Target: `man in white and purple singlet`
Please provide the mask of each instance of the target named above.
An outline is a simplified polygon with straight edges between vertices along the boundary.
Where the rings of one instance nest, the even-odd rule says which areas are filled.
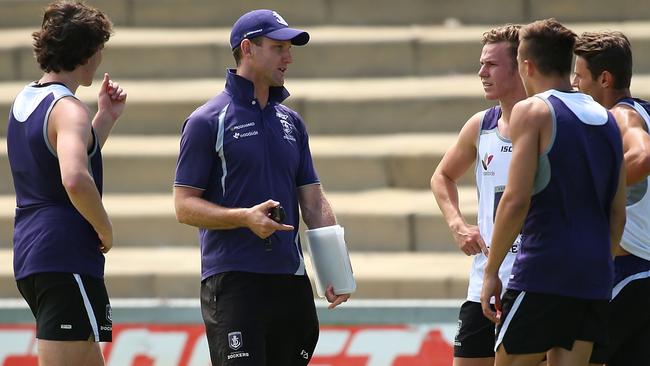
[[[494,360],[495,325],[483,315],[480,302],[480,295],[483,278],[483,270],[487,259],[495,213],[507,179],[512,149],[512,145],[509,139],[509,121],[512,107],[527,96],[517,69],[516,55],[519,42],[519,25],[507,25],[491,29],[483,34],[482,40],[483,46],[479,62],[481,66],[478,72],[487,100],[498,100],[499,105],[474,114],[464,125],[455,144],[446,152],[431,179],[431,187],[441,211],[447,222],[456,243],[464,254],[474,256],[470,277],[466,302],[462,304],[458,319],[458,330],[454,340],[454,366],[493,366]],[[461,213],[458,200],[457,182],[474,163],[478,195],[478,225],[469,225]],[[517,238],[508,253],[499,274],[503,282],[507,283],[521,238]]]
[[[614,366],[637,365],[650,365],[650,291],[650,213],[650,194],[648,190],[650,179],[650,105],[647,101],[632,97],[630,92],[633,58],[630,44],[626,36],[619,32],[585,32],[578,38],[574,51],[576,58],[573,83],[580,91],[589,94],[599,103],[610,110],[616,119],[622,134],[626,169],[627,199],[626,206],[627,220],[621,242],[621,248],[615,259],[615,276],[609,315],[609,341],[607,345],[595,347],[591,359],[591,364]]]
[[[625,222],[625,181],[621,135],[612,114],[588,96],[572,90],[570,79],[575,34],[552,18],[525,25],[520,31],[518,58],[519,71],[529,97],[514,106],[511,118],[511,135],[513,151],[508,182],[498,209],[492,237],[492,245],[485,271],[481,302],[485,315],[498,322],[495,364],[499,366],[520,365],[536,365],[546,357],[550,365],[563,366],[587,365],[594,344],[605,343],[607,336],[606,320],[613,277],[613,253],[617,250]],[[501,283],[497,274],[502,261],[513,240],[521,232],[523,237],[506,291],[501,300]],[[488,306],[492,297],[497,299],[496,306],[502,312],[500,317]]]

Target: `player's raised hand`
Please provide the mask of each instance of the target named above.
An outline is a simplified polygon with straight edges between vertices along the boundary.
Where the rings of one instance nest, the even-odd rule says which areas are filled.
[[[126,104],[127,94],[125,90],[122,89],[118,83],[111,80],[109,74],[105,73],[103,78],[98,97],[98,113],[107,113],[113,120],[117,120],[121,115],[124,110]]]

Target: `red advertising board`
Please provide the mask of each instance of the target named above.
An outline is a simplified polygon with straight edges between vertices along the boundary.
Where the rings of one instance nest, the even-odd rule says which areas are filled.
[[[319,342],[310,365],[320,366],[451,366],[453,327],[448,325],[400,325],[396,326],[322,326]],[[114,326],[112,343],[102,344],[107,366],[206,366],[210,365],[203,325],[165,325],[143,324],[124,324]],[[37,366],[35,333],[32,325],[0,325],[0,366]]]

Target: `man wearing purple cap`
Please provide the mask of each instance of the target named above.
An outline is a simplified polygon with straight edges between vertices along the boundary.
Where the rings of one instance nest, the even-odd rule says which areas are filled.
[[[310,282],[306,275],[298,228],[300,207],[303,221],[310,228],[336,225],[336,219],[322,189],[312,161],[305,124],[296,112],[280,103],[290,95],[283,85],[288,65],[292,62],[291,45],[305,45],[310,40],[307,32],[290,28],[279,14],[270,10],[256,10],[245,14],[234,24],[229,41],[238,67],[227,71],[225,90],[192,113],[184,123],[174,186],[176,215],[179,221],[199,228],[202,260],[201,305],[213,365],[308,365],[318,338],[318,324]],[[335,294],[330,286],[326,292],[332,309],[349,298],[349,294]]]

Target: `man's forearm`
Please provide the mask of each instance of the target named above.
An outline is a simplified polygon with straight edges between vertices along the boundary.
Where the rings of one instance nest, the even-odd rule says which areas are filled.
[[[457,229],[458,226],[466,224],[459,207],[459,202],[457,185],[455,182],[441,174],[434,174],[431,180],[431,189],[438,205],[449,227],[453,230]]]
[[[303,207],[302,218],[308,228],[311,229],[335,225],[337,224],[337,220],[329,202],[324,196],[322,196],[318,203],[308,207]]]
[[[63,179],[63,184],[70,200],[79,213],[89,222],[96,232],[103,234],[113,229],[102,202],[101,197],[93,180],[87,173],[83,172],[76,175],[76,177],[66,176]]]
[[[242,208],[226,208],[207,201],[199,197],[188,197],[176,203],[176,215],[179,222],[196,227],[215,230],[222,229],[232,229],[246,226],[246,209]]]
[[[109,135],[117,120],[112,118],[108,113],[100,113],[98,112],[95,116],[92,122],[93,129],[94,129],[97,136],[98,142],[100,147],[104,147],[103,146],[107,140]]]

